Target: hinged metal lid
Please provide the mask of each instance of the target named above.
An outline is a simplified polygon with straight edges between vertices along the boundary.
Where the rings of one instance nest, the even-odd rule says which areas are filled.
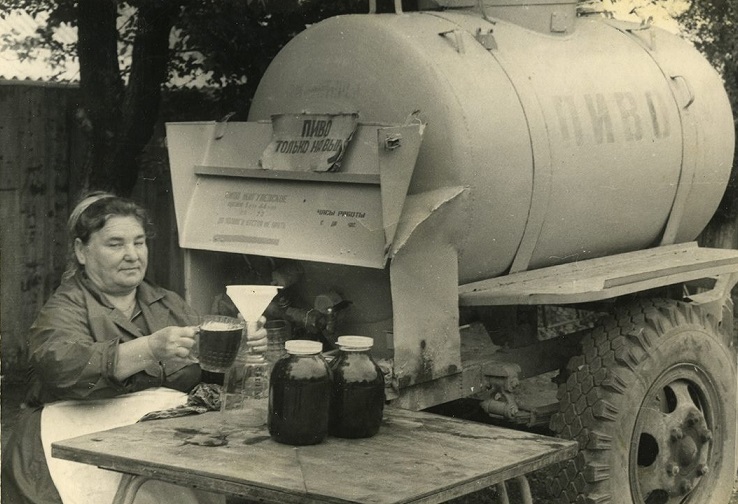
[[[423,124],[396,125],[358,124],[349,142],[341,143],[342,160],[328,171],[305,170],[305,163],[287,164],[270,159],[268,163],[278,169],[264,169],[261,162],[267,147],[281,145],[284,140],[275,141],[271,122],[247,122],[227,123],[203,122],[199,123],[167,123],[167,136],[180,247],[186,248],[250,254],[381,268],[385,266],[403,206],[422,138]],[[291,151],[312,150],[314,140],[310,139],[305,149],[286,149],[288,156]],[[292,118],[300,121],[299,113]]]

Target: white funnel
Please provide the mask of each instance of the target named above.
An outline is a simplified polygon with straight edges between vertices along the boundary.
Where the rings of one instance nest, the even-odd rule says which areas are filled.
[[[269,285],[229,285],[225,287],[227,294],[247,322],[254,322],[258,320],[281,287]]]

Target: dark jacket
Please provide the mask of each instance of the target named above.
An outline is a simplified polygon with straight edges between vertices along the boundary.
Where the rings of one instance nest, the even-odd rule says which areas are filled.
[[[64,281],[43,307],[29,332],[28,346],[32,371],[26,409],[22,411],[7,446],[3,449],[2,472],[2,502],[44,504],[61,502],[48,472],[40,439],[41,405],[55,401],[105,398],[161,386],[188,392],[200,381],[200,367],[196,364],[183,365],[182,361],[161,363],[154,368],[139,372],[122,381],[116,380],[113,374],[116,364],[117,348],[119,344],[154,332],[168,326],[197,325],[197,313],[177,294],[144,281],[138,288],[137,297],[140,314],[131,321],[109,303],[80,271]]]
[[[144,326],[149,331],[142,331],[104,298],[82,273],[78,273],[64,282],[45,304],[29,332],[29,354],[33,374],[28,402],[35,405],[65,399],[104,398],[157,386],[165,386],[184,391],[191,389],[199,379],[199,367],[191,366],[183,370],[181,365],[163,364],[164,375],[159,367],[135,374],[120,383],[112,376],[116,365],[117,345],[168,326],[197,325],[197,314],[175,293],[145,282],[138,287],[137,298]]]

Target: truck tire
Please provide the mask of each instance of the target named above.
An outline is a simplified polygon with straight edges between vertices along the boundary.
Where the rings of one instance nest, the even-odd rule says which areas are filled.
[[[736,360],[729,336],[721,334],[717,323],[698,308],[686,303],[668,300],[643,300],[617,310],[594,328],[582,342],[582,354],[571,359],[568,366],[569,376],[558,390],[559,412],[552,417],[551,427],[559,436],[579,441],[579,451],[575,458],[557,466],[548,481],[549,492],[562,503],[655,504],[687,503],[700,504],[723,504],[729,501],[735,476],[736,430]]]

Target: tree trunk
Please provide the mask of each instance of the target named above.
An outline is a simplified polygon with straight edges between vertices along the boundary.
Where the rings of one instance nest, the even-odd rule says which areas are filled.
[[[85,108],[92,125],[92,145],[87,172],[88,188],[109,190],[124,196],[130,195],[138,178],[140,155],[152,135],[159,111],[162,84],[166,81],[169,56],[169,35],[179,9],[179,2],[148,0],[130,3],[137,7],[135,37],[128,83],[124,86],[118,62],[117,0],[79,0],[79,48],[81,86],[85,102]]]
[[[112,152],[120,120],[120,106],[123,93],[123,84],[118,63],[117,1],[113,0],[80,0],[78,4],[78,53],[80,68],[80,84],[84,110],[91,125],[90,151],[83,179],[87,181],[84,185],[89,188],[111,190],[115,188],[114,180],[107,165],[108,152]]]
[[[133,49],[131,71],[123,102],[119,139],[111,156],[110,165],[119,178],[117,188],[120,193],[129,195],[135,186],[139,169],[139,159],[141,153],[152,136],[159,112],[162,88],[167,79],[168,71],[170,33],[178,11],[177,2],[156,0],[139,2],[136,35]]]

